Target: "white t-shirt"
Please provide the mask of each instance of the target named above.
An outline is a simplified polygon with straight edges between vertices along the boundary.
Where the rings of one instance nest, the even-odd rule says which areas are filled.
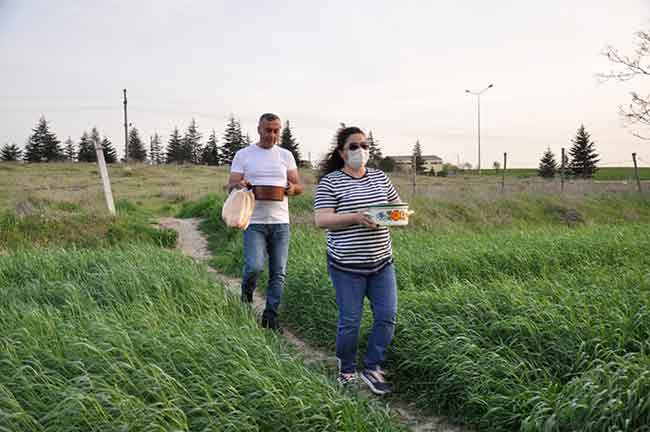
[[[295,160],[291,152],[276,145],[269,149],[264,149],[255,143],[238,151],[233,159],[231,166],[231,173],[240,173],[244,175],[244,179],[255,185],[265,185],[287,187],[287,171],[297,169]],[[270,224],[289,223],[288,199],[285,195],[283,201],[264,201],[256,200],[250,223],[259,224]]]

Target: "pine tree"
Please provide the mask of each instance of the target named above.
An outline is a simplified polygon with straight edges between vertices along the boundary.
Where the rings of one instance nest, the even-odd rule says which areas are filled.
[[[549,147],[544,153],[540,161],[538,172],[538,176],[545,178],[551,178],[555,177],[557,170],[557,163],[555,159],[555,156]]]
[[[178,127],[175,127],[172,133],[168,142],[166,154],[166,164],[177,163],[183,163],[183,156],[182,139],[179,132]]]
[[[162,156],[161,141],[160,137],[157,132],[153,134],[155,135],[151,138],[150,147],[149,158],[152,165],[157,165],[162,163]]]
[[[203,148],[201,160],[203,164],[212,165],[220,165],[220,156],[219,154],[220,150],[217,141],[216,133],[213,129],[209,137],[205,147]]]
[[[84,131],[80,139],[78,146],[77,160],[80,162],[96,162],[97,160],[96,152],[94,147],[94,143],[92,142],[90,137],[86,131]]]
[[[222,163],[230,165],[237,151],[245,147],[246,143],[244,136],[242,134],[240,123],[231,115],[224,134],[222,148]]]
[[[416,173],[420,174],[423,173],[424,169],[424,161],[422,157],[421,145],[420,144],[419,140],[417,140],[415,145],[414,145],[412,154],[415,158],[415,165]]]
[[[68,137],[64,143],[64,147],[63,149],[64,155],[66,160],[70,162],[74,162],[76,158],[76,148],[74,143],[70,136]]]
[[[294,137],[291,130],[290,126],[290,122],[291,121],[287,120],[285,126],[282,131],[280,147],[281,147],[291,152],[294,158],[297,165],[302,166],[303,165],[298,143]]]
[[[15,143],[9,144],[7,143],[0,151],[0,159],[7,162],[20,160],[22,155],[22,151]]]
[[[202,137],[201,133],[198,130],[194,117],[191,121],[185,134],[183,140],[184,155],[186,160],[194,164],[199,164],[201,160],[202,149],[202,145],[200,141]]]
[[[140,137],[137,128],[133,127],[129,132],[129,142],[128,146],[129,160],[132,160],[142,162],[146,161],[147,154],[146,150]]]
[[[595,151],[594,142],[590,140],[590,135],[585,129],[584,125],[581,125],[577,132],[576,137],[572,140],[573,145],[569,151],[571,157],[570,170],[575,177],[590,178],[594,175],[597,169],[596,164],[599,162],[598,155]]]
[[[380,168],[383,157],[381,150],[371,131],[370,130],[367,137],[367,141],[369,146],[369,158],[368,165],[375,168]]]
[[[37,127],[39,136],[41,140],[42,157],[48,162],[57,161],[61,161],[65,159],[65,157],[59,141],[54,133],[50,131],[49,126],[44,116],[42,116]]]
[[[28,139],[25,151],[25,160],[32,162],[36,162],[47,161],[47,162],[63,160],[65,157],[60,146],[60,142],[54,133],[49,130],[49,126],[44,116],[41,116],[37,125]]]
[[[104,158],[106,163],[109,164],[116,163],[118,158],[116,150],[113,146],[111,141],[105,136],[102,140],[101,143],[103,151]]]
[[[28,139],[26,144],[24,153],[23,158],[26,162],[41,162],[42,156],[42,152],[41,148],[40,143],[32,134]]]

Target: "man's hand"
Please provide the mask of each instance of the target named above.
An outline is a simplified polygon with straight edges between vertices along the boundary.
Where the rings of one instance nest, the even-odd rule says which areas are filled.
[[[229,180],[228,187],[228,193],[232,192],[235,189],[240,189],[249,188],[252,186],[250,182],[244,179],[243,174],[239,173],[231,173]]]
[[[303,186],[300,184],[293,183],[289,181],[286,190],[286,195],[291,196],[300,195],[303,191]]]

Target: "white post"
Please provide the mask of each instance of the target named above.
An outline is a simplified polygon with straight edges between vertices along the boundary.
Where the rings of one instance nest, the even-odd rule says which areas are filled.
[[[95,148],[99,167],[103,185],[104,193],[108,209],[111,215],[115,217],[116,212],[113,199],[109,177],[106,164],[103,152],[103,148],[100,142],[97,139],[95,142]]]

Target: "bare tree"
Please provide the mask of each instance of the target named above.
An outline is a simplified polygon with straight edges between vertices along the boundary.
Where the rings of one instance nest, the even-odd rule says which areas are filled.
[[[608,46],[604,49],[603,54],[617,67],[609,72],[597,75],[604,81],[614,79],[622,82],[626,82],[638,77],[650,77],[650,32],[640,31],[636,33],[637,45],[633,55],[626,55],[621,53],[618,49]],[[635,91],[631,92],[631,102],[628,107],[620,106],[619,108],[620,114],[631,124],[638,124],[646,126],[650,126],[650,94],[645,96]],[[638,132],[633,132],[633,135],[639,138],[650,140],[649,136],[643,136]]]

